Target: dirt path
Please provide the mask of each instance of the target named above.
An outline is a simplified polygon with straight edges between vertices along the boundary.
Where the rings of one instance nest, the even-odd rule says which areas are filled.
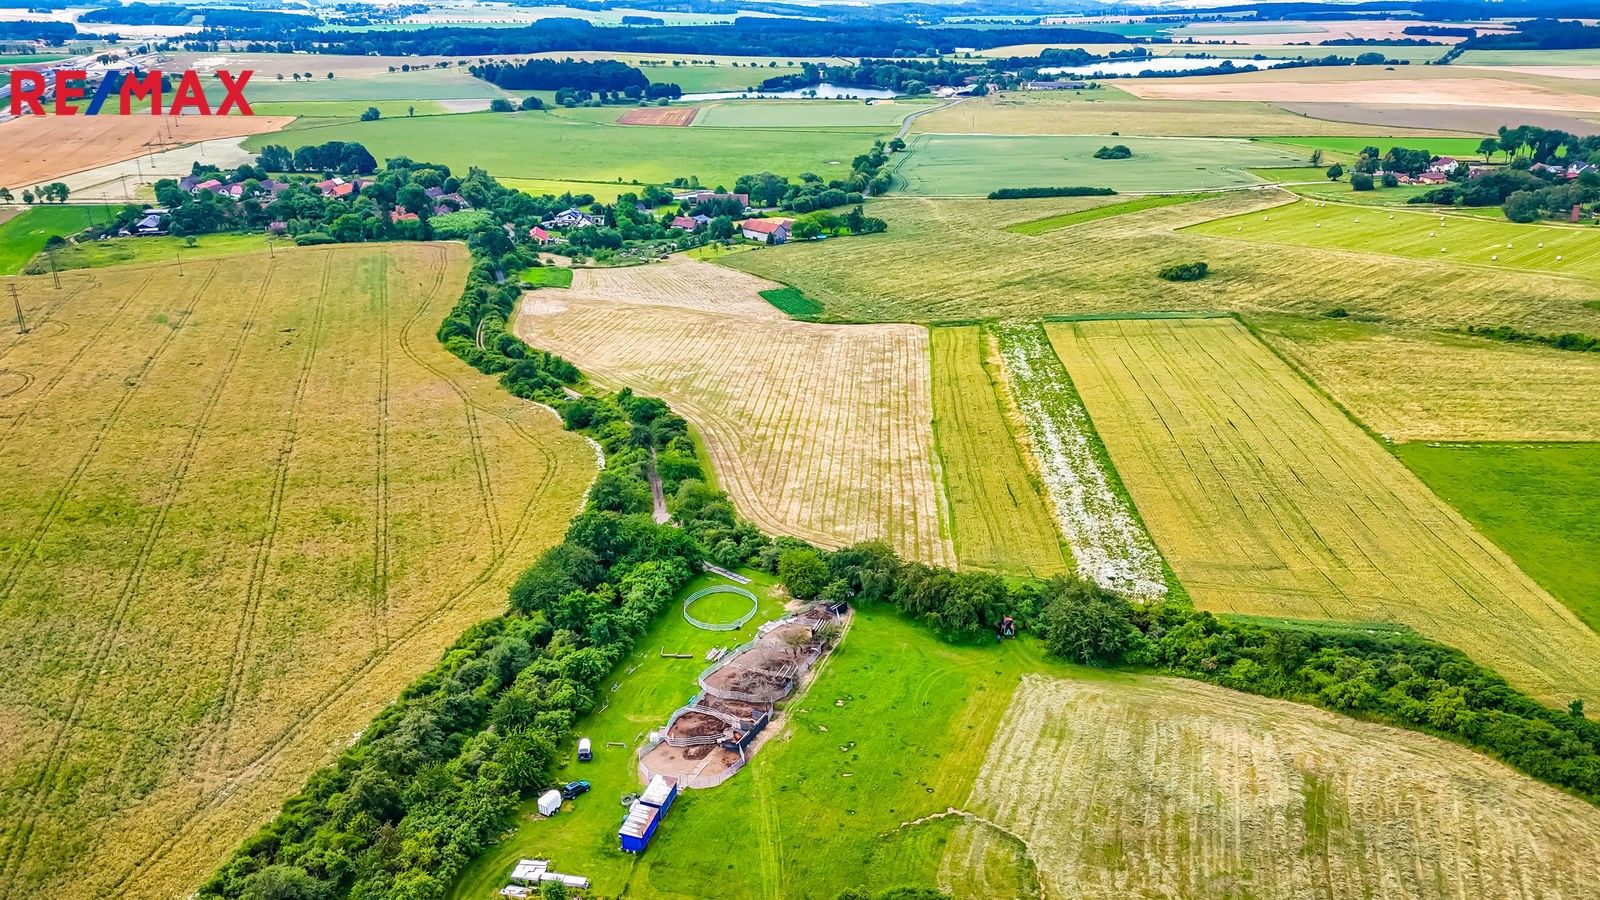
[[[668,522],[670,517],[666,502],[663,484],[656,466],[656,450],[651,447],[650,454],[649,480],[653,501],[653,518],[656,524],[664,524]]]

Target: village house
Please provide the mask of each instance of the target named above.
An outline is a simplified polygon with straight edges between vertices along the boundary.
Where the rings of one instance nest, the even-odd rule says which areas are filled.
[[[596,224],[596,220],[591,216],[573,207],[555,215],[550,219],[540,224],[547,228],[573,228],[591,226]]]
[[[710,190],[695,190],[673,195],[674,202],[687,203],[691,206],[718,200],[734,200],[743,208],[749,208],[749,195],[745,193],[721,193]]]
[[[688,232],[694,232],[701,225],[693,218],[682,216],[675,216],[670,223],[670,227]]]
[[[548,246],[557,242],[557,238],[540,226],[533,226],[528,233],[530,238],[536,243],[541,246]]]
[[[397,208],[390,211],[389,216],[391,223],[420,221],[419,216],[414,213],[401,210]]]
[[[1447,182],[1448,178],[1444,172],[1436,171],[1428,171],[1419,174],[1413,179],[1413,183],[1424,184],[1443,184]]]
[[[773,219],[748,219],[740,223],[741,232],[744,239],[771,244],[783,244],[789,239],[792,219]]]
[[[1434,160],[1430,165],[1428,171],[1447,175],[1454,173],[1459,164],[1458,160],[1454,158],[1446,156],[1441,156]]]

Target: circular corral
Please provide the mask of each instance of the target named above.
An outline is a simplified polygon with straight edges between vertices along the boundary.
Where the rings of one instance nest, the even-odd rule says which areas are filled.
[[[759,602],[755,595],[746,589],[732,585],[714,585],[694,592],[684,599],[683,606],[683,617],[692,625],[703,630],[714,631],[734,631],[742,628],[758,611]],[[689,607],[698,600],[716,594],[734,594],[749,600],[750,608],[736,619],[730,622],[712,623],[700,620],[691,614]]]

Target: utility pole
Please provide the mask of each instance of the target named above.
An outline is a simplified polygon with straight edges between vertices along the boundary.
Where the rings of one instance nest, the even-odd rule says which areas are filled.
[[[47,252],[50,263],[54,288],[59,290],[61,286],[58,273],[56,266],[55,252],[53,249]]]
[[[28,329],[25,320],[21,304],[17,286],[11,283],[10,290],[15,307],[18,329],[18,334],[24,335],[28,333]]]

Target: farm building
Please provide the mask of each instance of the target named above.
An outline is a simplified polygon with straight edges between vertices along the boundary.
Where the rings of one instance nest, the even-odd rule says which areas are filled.
[[[529,229],[529,237],[535,242],[541,246],[547,246],[556,242],[557,238],[540,226],[534,226]]]
[[[671,220],[670,227],[689,232],[695,231],[701,225],[695,219],[684,216],[676,216]]]
[[[557,214],[550,219],[540,224],[547,228],[570,228],[590,226],[596,224],[596,219],[574,207]]]
[[[743,237],[748,240],[757,241],[762,243],[779,244],[785,243],[789,239],[792,219],[749,219],[742,222],[740,226]]]
[[[658,775],[652,779],[638,799],[631,807],[618,832],[621,848],[624,852],[639,853],[647,847],[678,793],[677,780]]]

